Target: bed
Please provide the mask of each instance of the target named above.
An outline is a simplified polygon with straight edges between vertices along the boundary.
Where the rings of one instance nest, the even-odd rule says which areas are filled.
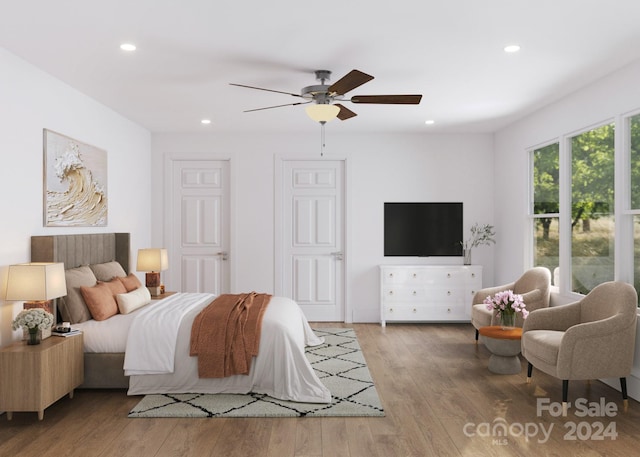
[[[68,295],[57,300],[54,306],[59,319],[72,322],[72,327],[83,330],[85,351],[85,379],[81,388],[125,388],[129,395],[159,393],[264,393],[277,398],[296,401],[326,403],[331,401],[330,393],[317,377],[304,353],[304,346],[321,344],[322,340],[316,337],[297,304],[286,297],[272,297],[263,316],[259,355],[253,359],[249,375],[237,375],[220,378],[199,378],[197,357],[189,357],[189,339],[192,322],[201,310],[216,297],[210,294],[177,293],[161,300],[153,300],[148,304],[124,308],[124,312],[98,317],[88,296],[84,295],[86,306],[80,312],[76,305],[79,285],[93,273],[98,282],[96,288],[116,275],[127,285],[126,293],[117,294],[118,304],[139,303],[136,297],[147,290],[143,287],[137,288],[126,283],[130,279],[139,282],[130,271],[130,235],[126,233],[33,236],[31,240],[31,261],[52,262],[64,262],[66,271]],[[164,319],[176,323],[171,330],[162,329],[155,346],[166,344],[167,334],[176,333],[176,343],[169,343],[170,349],[159,353],[172,363],[168,369],[148,370],[131,364],[142,360],[154,358],[144,353],[133,356],[132,344],[137,340],[142,316],[181,312],[181,320]],[[146,325],[147,328],[162,328],[162,324]],[[152,336],[144,336],[141,341],[151,340]],[[133,336],[129,339],[129,329]]]

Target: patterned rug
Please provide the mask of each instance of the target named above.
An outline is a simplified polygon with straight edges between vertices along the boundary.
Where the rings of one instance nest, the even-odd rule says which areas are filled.
[[[384,411],[353,328],[323,328],[313,330],[317,335],[325,338],[325,343],[319,346],[306,348],[306,355],[319,378],[332,394],[332,404],[321,404],[301,403],[279,400],[263,394],[176,394],[146,395],[129,413],[130,418],[173,417],[285,417],[356,416],[384,416]]]

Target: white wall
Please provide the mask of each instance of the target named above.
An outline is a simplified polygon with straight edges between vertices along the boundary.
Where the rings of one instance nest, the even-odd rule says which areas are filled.
[[[493,223],[493,143],[491,135],[345,135],[334,132],[327,133],[326,158],[346,158],[348,171],[347,208],[348,231],[345,249],[346,263],[347,300],[352,308],[354,322],[379,322],[379,292],[378,265],[382,263],[441,263],[444,259],[383,258],[383,202],[388,201],[464,201],[465,234],[474,222]],[[225,135],[212,133],[187,135],[173,134],[154,134],[152,139],[154,188],[152,241],[157,244],[164,243],[163,218],[163,164],[167,156],[208,157],[231,160],[232,188],[232,292],[252,290],[272,292],[274,288],[274,166],[276,156],[320,158],[318,136],[295,134]],[[493,284],[493,248],[481,247],[474,251],[474,263],[484,264],[484,284]],[[264,222],[258,226],[254,223],[256,219]],[[461,257],[449,261],[461,263]]]
[[[23,304],[4,301],[8,265],[30,261],[30,239],[31,235],[125,231],[132,232],[132,250],[149,245],[150,237],[150,133],[119,115],[6,51],[0,47],[0,187],[2,223],[0,229],[0,345],[5,345],[20,337],[21,333],[11,331],[11,323]],[[43,131],[44,127],[108,151],[108,188],[109,210],[107,227],[48,228],[43,226]]]

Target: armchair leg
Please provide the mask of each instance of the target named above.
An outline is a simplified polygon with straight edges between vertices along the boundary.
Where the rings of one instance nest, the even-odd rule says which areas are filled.
[[[477,328],[475,331],[475,344],[478,344],[479,336],[479,331]]]
[[[528,362],[527,371],[527,381],[526,379],[527,384],[531,383],[532,372],[533,366],[530,362]]]
[[[568,402],[567,404],[568,396],[568,380],[563,380],[562,383],[562,405],[563,417],[567,417]]]
[[[623,400],[623,408],[624,412],[628,412],[628,403],[629,405],[627,391],[626,377],[621,377],[620,380],[621,389]]]

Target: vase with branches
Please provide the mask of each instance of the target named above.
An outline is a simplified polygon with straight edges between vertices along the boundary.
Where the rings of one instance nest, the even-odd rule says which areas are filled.
[[[463,248],[464,264],[469,266],[471,263],[471,250],[477,246],[495,244],[495,236],[496,234],[493,225],[487,224],[481,225],[476,223],[470,228],[471,236],[466,240],[460,242]]]

